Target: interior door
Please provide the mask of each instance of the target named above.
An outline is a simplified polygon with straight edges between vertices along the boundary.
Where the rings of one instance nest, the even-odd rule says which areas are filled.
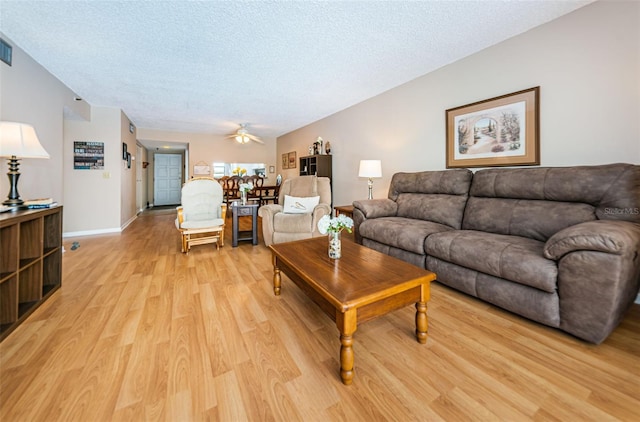
[[[181,196],[182,174],[182,154],[155,154],[154,167],[154,206],[171,205],[176,205],[180,204]]]

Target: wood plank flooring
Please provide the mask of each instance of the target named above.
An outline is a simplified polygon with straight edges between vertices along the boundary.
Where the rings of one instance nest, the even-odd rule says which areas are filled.
[[[429,308],[429,337],[426,345],[417,344],[414,335],[414,308],[410,306],[360,326],[354,337],[356,377],[352,386],[342,385],[339,375],[339,343],[337,327],[284,275],[281,297],[273,296],[271,255],[262,242],[255,247],[249,242],[232,249],[229,218],[225,246],[218,251],[211,245],[194,246],[189,255],[182,255],[173,210],[145,212],[121,234],[65,239],[62,288],[0,344],[0,421],[180,421],[203,420],[226,421],[377,421],[552,420],[571,421],[640,420],[640,305],[634,305],[620,327],[602,345],[594,346],[434,283]],[[70,250],[73,240],[80,243],[78,250]]]

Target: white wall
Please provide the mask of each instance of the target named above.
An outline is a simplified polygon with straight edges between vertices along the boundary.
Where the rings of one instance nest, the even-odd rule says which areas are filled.
[[[440,170],[445,168],[445,110],[451,108],[540,85],[540,141],[542,166],[584,165],[617,162],[640,163],[640,2],[608,2],[600,1],[412,81],[347,109],[278,138],[277,155],[294,150],[299,156],[308,155],[308,148],[319,135],[332,144],[334,204],[350,204],[353,200],[366,198],[368,181],[357,177],[359,159],[382,159],[383,178],[374,181],[374,198],[386,197],[390,180],[394,172],[407,171]],[[296,175],[299,169],[282,171],[278,162],[279,169],[286,178]]]
[[[60,203],[65,203],[63,184],[63,116],[66,108],[68,114],[78,119],[89,119],[90,107],[85,101],[74,101],[75,94],[23,51],[11,40],[0,33],[3,39],[13,46],[13,54],[12,67],[0,61],[0,120],[21,122],[33,125],[42,145],[50,155],[50,159],[21,159],[20,170],[21,174],[18,185],[20,196],[24,199],[51,197]],[[8,170],[6,159],[0,161],[0,202],[5,200],[9,192],[9,182],[6,174]]]

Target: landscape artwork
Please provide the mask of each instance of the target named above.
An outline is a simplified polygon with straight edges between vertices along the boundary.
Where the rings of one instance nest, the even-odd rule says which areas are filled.
[[[482,158],[500,156],[516,156],[525,154],[524,131],[526,126],[525,117],[525,102],[517,103],[455,117],[455,125],[457,129],[455,135],[455,159],[460,160],[472,158]]]
[[[539,87],[537,87],[451,109],[446,111],[447,147],[447,168],[462,167],[480,167],[526,165],[539,165],[539,141],[538,137],[539,117],[538,105]]]

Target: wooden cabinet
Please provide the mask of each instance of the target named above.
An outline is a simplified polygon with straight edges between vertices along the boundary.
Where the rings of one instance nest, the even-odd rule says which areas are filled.
[[[62,272],[62,206],[46,209],[0,213],[0,342],[12,331],[32,312],[57,289],[61,286]]]
[[[332,155],[311,155],[311,156],[300,157],[300,175],[316,175],[320,177],[327,177],[332,178]]]

